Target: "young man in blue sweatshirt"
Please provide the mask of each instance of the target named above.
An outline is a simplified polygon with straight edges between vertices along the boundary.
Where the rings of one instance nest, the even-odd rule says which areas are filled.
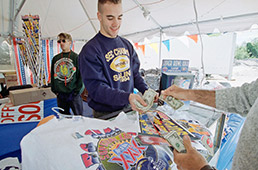
[[[98,11],[97,15],[100,22],[100,31],[88,42],[84,46],[79,55],[79,68],[86,88],[89,94],[89,105],[94,111],[94,117],[99,117],[117,111],[121,110],[130,104],[133,110],[139,111],[136,107],[134,103],[137,99],[144,106],[148,105],[144,101],[138,94],[134,94],[133,91],[134,87],[138,89],[143,94],[148,87],[141,76],[139,72],[140,63],[137,55],[131,43],[127,40],[119,36],[118,33],[122,19],[122,7],[121,0],[98,0]]]

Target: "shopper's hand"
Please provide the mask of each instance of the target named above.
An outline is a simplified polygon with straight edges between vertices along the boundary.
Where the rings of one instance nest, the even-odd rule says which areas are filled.
[[[174,148],[173,155],[174,153],[174,160],[177,165],[178,170],[199,170],[206,165],[208,165],[207,161],[205,159],[196,149],[192,147],[190,137],[187,135],[186,134],[183,138],[184,145],[186,149],[187,152],[185,153],[181,153],[177,152]]]
[[[131,106],[132,110],[139,111],[137,112],[142,112],[142,110],[138,109],[135,104],[135,101],[138,101],[141,105],[146,106],[148,105],[146,103],[141,96],[137,94],[131,93],[129,96],[129,102]]]
[[[170,96],[171,96],[178,99],[183,100],[190,100],[188,99],[189,97],[189,93],[188,89],[184,89],[179,87],[175,85],[173,85],[168,88],[160,92],[165,96],[163,97]]]

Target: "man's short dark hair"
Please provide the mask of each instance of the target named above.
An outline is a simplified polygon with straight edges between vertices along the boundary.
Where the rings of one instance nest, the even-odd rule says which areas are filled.
[[[115,4],[119,4],[123,1],[121,0],[98,0],[98,10],[100,13],[100,5],[102,5],[108,2]]]

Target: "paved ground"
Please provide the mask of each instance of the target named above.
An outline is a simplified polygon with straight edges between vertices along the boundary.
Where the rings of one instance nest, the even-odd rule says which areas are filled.
[[[249,59],[247,60],[235,60],[234,63],[232,74],[232,80],[228,82],[230,82],[231,86],[235,87],[236,86],[240,86],[244,83],[247,82],[251,82],[257,79],[258,77],[258,59]]]

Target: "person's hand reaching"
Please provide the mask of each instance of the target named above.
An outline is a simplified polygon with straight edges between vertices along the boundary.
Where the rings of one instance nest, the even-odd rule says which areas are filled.
[[[205,166],[205,165],[209,165],[208,164],[206,160],[196,149],[192,147],[190,137],[187,135],[186,134],[183,138],[184,146],[186,149],[186,153],[181,153],[177,152],[174,148],[173,155],[174,153],[174,160],[177,165],[178,170],[199,170]]]

